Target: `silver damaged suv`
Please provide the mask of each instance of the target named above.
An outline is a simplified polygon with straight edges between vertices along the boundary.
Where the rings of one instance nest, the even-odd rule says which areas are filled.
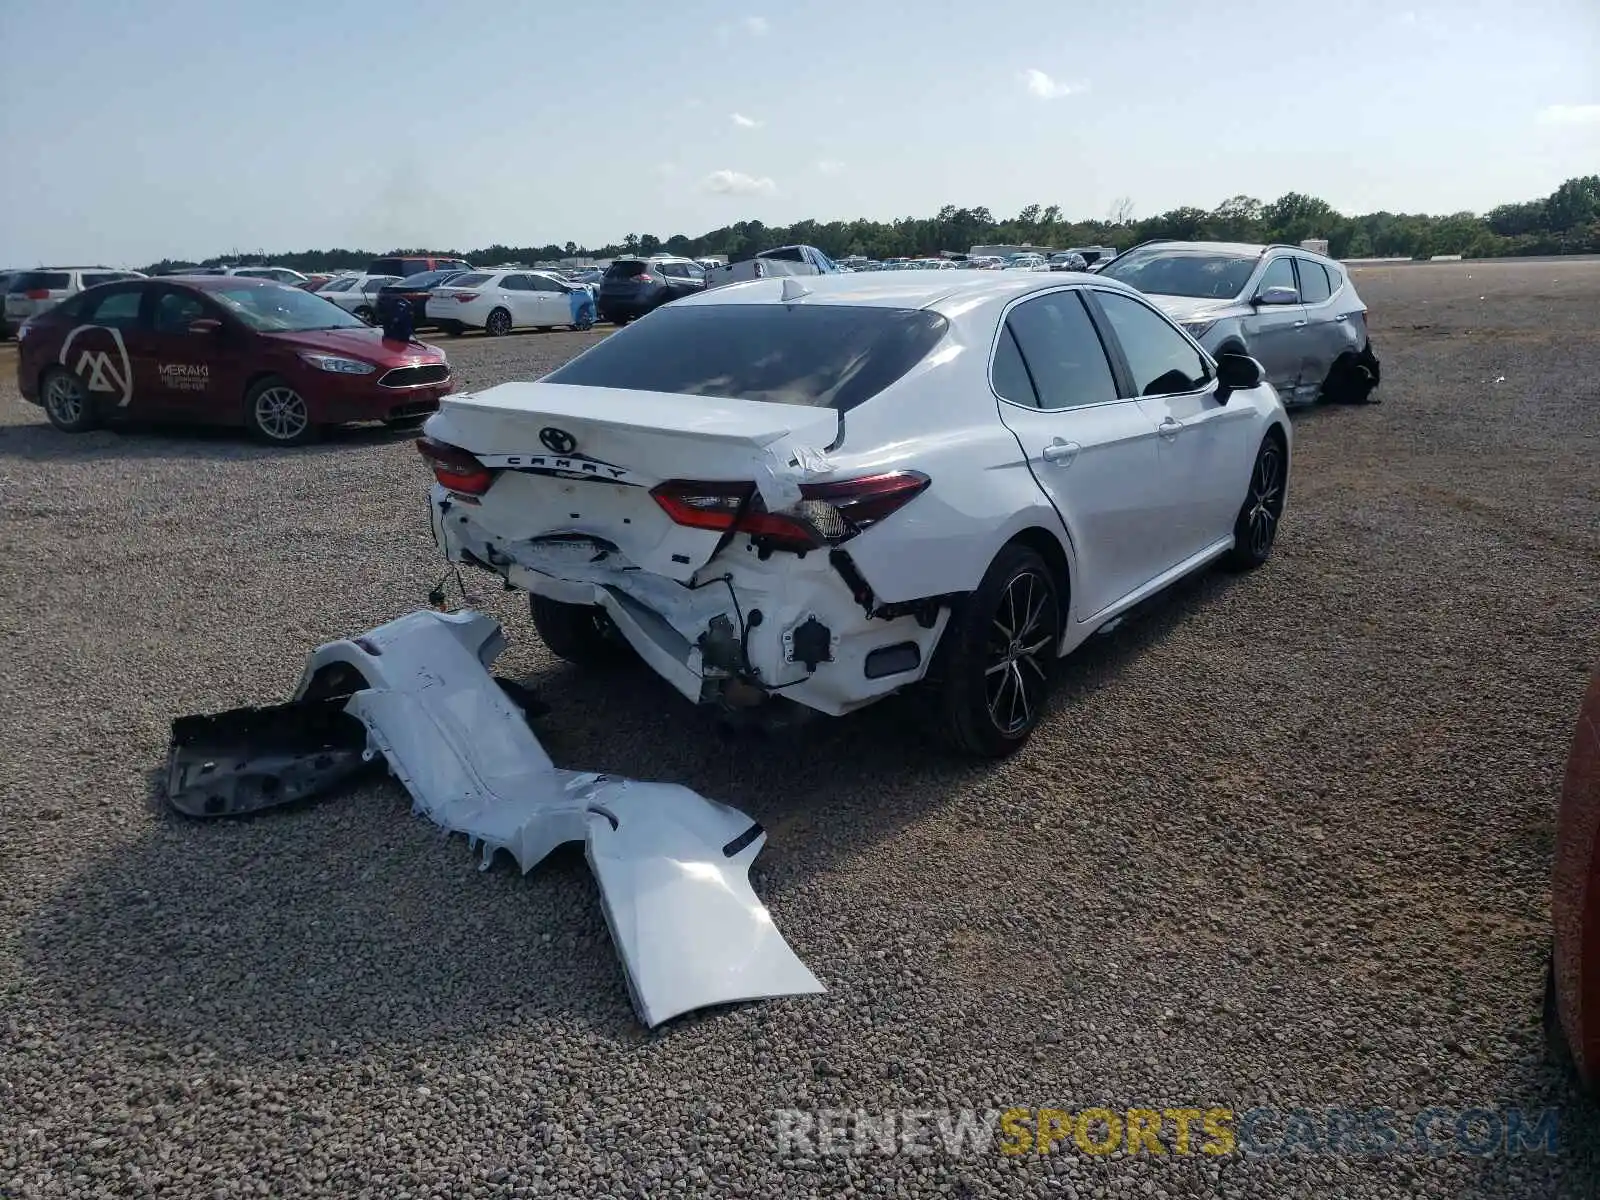
[[[1367,331],[1366,308],[1343,266],[1331,258],[1290,245],[1267,246],[1214,242],[1151,242],[1134,247],[1107,265],[1100,273],[1138,288],[1183,326],[1213,357],[1230,352],[1246,354],[1258,360],[1286,405],[1311,403],[1320,399],[1348,403],[1375,403],[1380,369]]]

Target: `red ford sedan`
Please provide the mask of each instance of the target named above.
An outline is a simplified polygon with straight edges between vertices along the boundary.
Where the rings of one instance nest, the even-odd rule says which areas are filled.
[[[316,294],[268,280],[217,276],[140,279],[90,288],[29,321],[19,333],[18,387],[26,399],[42,406],[53,425],[67,432],[81,432],[120,418],[244,426],[263,441],[286,446],[313,440],[326,425],[375,420],[396,426],[420,423],[453,387],[445,353],[415,340],[393,340]]]

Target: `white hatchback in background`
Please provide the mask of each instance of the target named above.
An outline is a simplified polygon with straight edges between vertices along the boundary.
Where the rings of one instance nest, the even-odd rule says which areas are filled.
[[[400,281],[399,276],[373,275],[352,275],[331,280],[316,290],[314,294],[327,300],[370,324],[375,322],[377,294],[383,286]]]
[[[589,313],[588,324],[593,325],[594,294],[583,284],[569,283],[549,273],[529,270],[476,271],[451,280],[449,284],[435,289],[429,301],[429,318],[454,335],[471,328],[482,329],[491,336],[502,336],[518,328],[586,327],[571,296],[581,291]]]
[[[101,267],[66,267],[20,270],[9,279],[4,300],[5,324],[14,330],[32,316],[45,311],[85,289],[105,283],[146,277],[141,273]]]
[[[437,476],[430,503],[435,536],[449,560],[478,566],[531,593],[534,623],[550,649],[573,662],[599,663],[628,646],[690,700],[746,709],[788,699],[819,713],[841,715],[927,678],[933,681],[940,719],[955,743],[974,754],[1001,756],[1024,742],[1039,719],[1057,659],[1178,578],[1220,558],[1243,570],[1269,557],[1286,494],[1292,433],[1280,401],[1250,357],[1212,358],[1139,292],[1112,281],[1039,272],[964,272],[953,275],[837,276],[756,280],[685,298],[605,339],[542,380],[446,397],[417,445]]]

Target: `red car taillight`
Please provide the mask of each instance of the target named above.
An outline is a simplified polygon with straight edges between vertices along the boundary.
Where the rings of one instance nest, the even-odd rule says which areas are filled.
[[[31,289],[24,293],[26,298],[33,301],[48,300],[50,296],[49,289]]]
[[[632,282],[645,283],[650,283],[654,282],[654,278],[648,274],[640,274],[632,277]]]
[[[464,303],[474,300],[479,297],[477,292],[466,292],[464,293],[455,293],[453,297],[456,301]]]
[[[738,531],[789,549],[804,550],[844,542],[894,513],[930,485],[930,477],[914,471],[897,471],[852,479],[801,485],[801,500],[781,512],[768,512],[752,484],[672,480],[659,485],[651,491],[658,504],[677,525],[722,532]]]
[[[484,495],[493,481],[493,473],[468,451],[431,437],[417,438],[415,445],[419,453],[432,469],[439,484],[458,494],[474,497]]]

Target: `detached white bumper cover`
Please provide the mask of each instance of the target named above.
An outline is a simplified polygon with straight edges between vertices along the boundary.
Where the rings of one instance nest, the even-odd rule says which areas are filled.
[[[413,797],[414,808],[448,831],[463,833],[481,850],[483,868],[503,849],[527,872],[562,843],[583,840],[601,891],[606,919],[623,962],[634,1007],[650,1028],[701,1006],[825,990],[782,939],[748,882],[748,868],[765,842],[764,831],[746,815],[677,785],[640,782],[555,768],[518,709],[487,670],[505,645],[499,625],[485,614],[418,611],[352,639],[323,645],[311,657],[295,697],[301,699],[324,669],[343,663],[359,672],[367,687],[352,694],[346,710],[363,723],[372,742]]]

